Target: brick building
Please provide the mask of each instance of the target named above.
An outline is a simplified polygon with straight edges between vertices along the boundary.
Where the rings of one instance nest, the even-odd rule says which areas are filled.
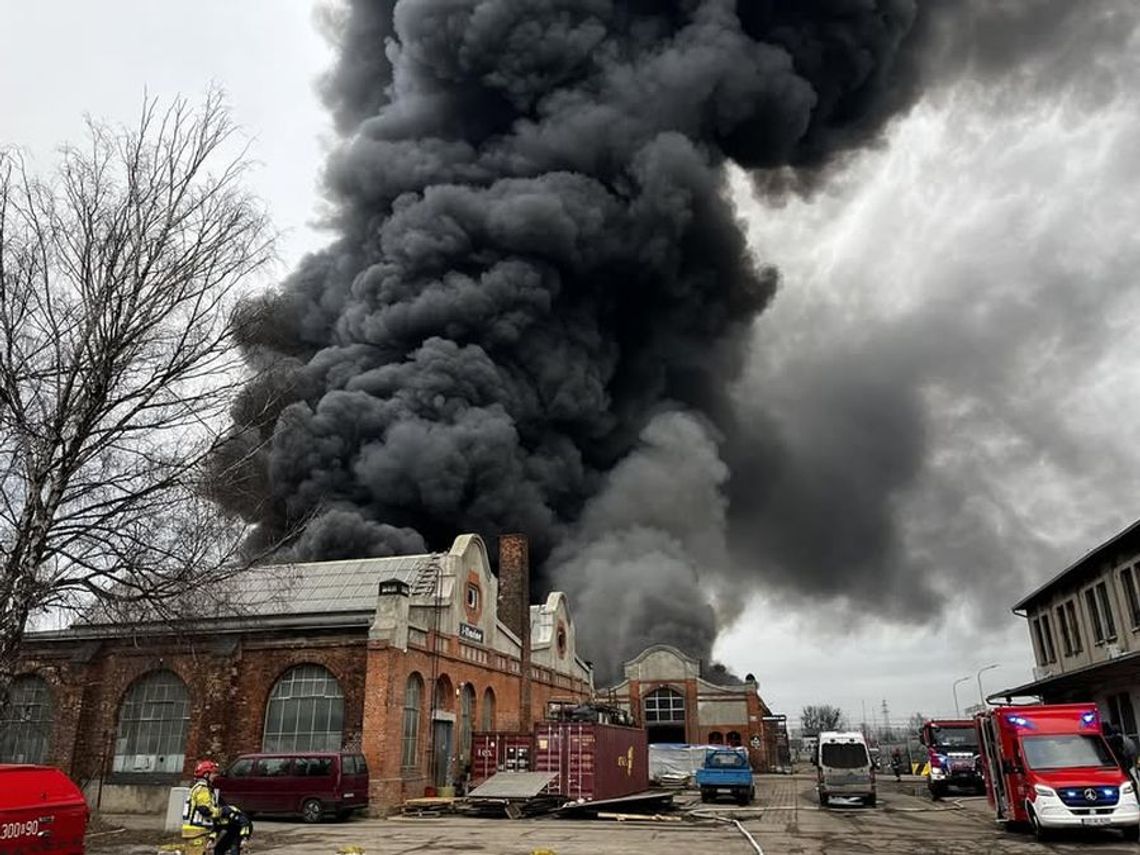
[[[461,535],[447,553],[260,567],[243,576],[231,615],[180,624],[77,624],[63,631],[32,633],[26,637],[22,672],[11,687],[9,709],[0,731],[0,759],[51,763],[70,773],[105,810],[156,810],[164,806],[169,785],[186,780],[197,758],[210,756],[224,763],[243,752],[360,749],[370,764],[373,807],[379,810],[453,781],[468,760],[473,729],[527,730],[552,699],[582,700],[592,694],[592,671],[575,653],[575,629],[565,596],[553,592],[543,604],[530,606],[527,543],[520,535],[501,538],[498,578],[492,573],[485,545],[477,535]]]
[[[722,684],[702,673],[701,662],[668,645],[658,644],[648,648],[624,665],[625,680],[599,694],[631,714],[636,722],[647,729],[649,743],[723,744],[748,747],[752,767],[758,771],[768,771],[778,767],[778,743],[781,727],[759,694],[757,683],[750,674],[744,683]]]

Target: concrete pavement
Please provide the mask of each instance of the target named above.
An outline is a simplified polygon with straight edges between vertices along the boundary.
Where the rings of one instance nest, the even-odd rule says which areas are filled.
[[[755,855],[750,843],[725,819],[738,818],[768,855],[915,855],[977,855],[1035,853],[1135,855],[1137,846],[1123,842],[1118,833],[1100,832],[1069,836],[1047,845],[1038,844],[1028,834],[1007,832],[991,820],[983,797],[971,796],[931,803],[921,779],[880,781],[878,808],[839,804],[826,808],[819,807],[810,775],[758,777],[756,804],[746,809],[729,804],[702,805],[692,794],[684,799],[691,810],[686,819],[674,822],[593,820],[524,819],[515,821],[454,816],[413,818],[367,819],[307,825],[298,822],[257,820],[257,834],[246,851],[251,855],[333,855],[340,849],[357,846],[367,855],[407,855],[411,853],[479,852],[500,855],[529,855],[540,850],[562,855],[642,855],[649,852],[670,855]],[[104,847],[92,840],[90,855],[113,852],[119,855],[154,855],[155,841],[131,839],[142,832],[128,830]]]

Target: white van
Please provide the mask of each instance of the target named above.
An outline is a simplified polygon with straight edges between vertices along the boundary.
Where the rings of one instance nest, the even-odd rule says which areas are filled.
[[[876,781],[869,752],[863,735],[858,732],[824,732],[819,735],[819,745],[816,757],[818,792],[821,805],[826,806],[832,797],[849,798],[859,798],[867,806],[876,806]]]

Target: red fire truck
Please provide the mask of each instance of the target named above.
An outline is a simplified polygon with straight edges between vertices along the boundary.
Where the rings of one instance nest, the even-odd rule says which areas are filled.
[[[939,719],[925,722],[921,732],[921,741],[926,750],[929,769],[927,781],[932,798],[936,800],[946,795],[951,787],[966,788],[976,792],[984,791],[977,732],[973,720]]]
[[[982,755],[988,801],[1000,823],[1030,825],[1039,838],[1047,837],[1052,829],[1082,827],[1118,827],[1129,841],[1140,840],[1140,804],[1131,780],[1119,767],[1103,737],[1099,712],[1094,704],[999,706],[978,715],[975,722]]]

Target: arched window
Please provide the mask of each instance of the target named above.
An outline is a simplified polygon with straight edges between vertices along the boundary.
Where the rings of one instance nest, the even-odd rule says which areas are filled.
[[[157,671],[146,675],[135,682],[127,692],[120,713],[112,771],[127,773],[181,773],[185,762],[185,745],[189,719],[189,698],[186,686],[178,676],[169,671]]]
[[[343,693],[335,677],[322,666],[308,664],[293,667],[282,675],[272,690],[267,707],[262,749],[267,752],[310,751],[335,751],[341,749],[344,711]]]
[[[716,745],[720,745],[724,743],[724,738],[722,733],[718,731],[712,731],[709,735],[709,744]]]
[[[418,744],[423,686],[423,681],[418,673],[413,672],[409,677],[406,686],[404,702],[403,737],[402,766],[406,768],[413,768],[418,766]]]
[[[492,689],[489,687],[484,690],[481,714],[481,729],[484,731],[493,731],[495,726],[495,695]]]
[[[441,674],[436,679],[434,689],[434,704],[433,709],[439,711],[452,711],[454,703],[454,692],[453,685],[449,677],[445,674]]]
[[[662,687],[653,691],[646,696],[644,703],[646,724],[661,724],[678,722],[683,723],[685,719],[685,708],[683,695],[670,688]]]
[[[459,753],[461,769],[470,760],[471,754],[473,718],[476,699],[475,691],[470,683],[465,683],[462,688],[460,696],[460,730]]]
[[[739,732],[731,731],[727,735],[727,745],[734,747],[740,747],[742,744],[741,736]]]
[[[46,760],[50,742],[52,719],[52,706],[50,689],[43,679],[35,675],[26,675],[16,678],[10,685],[0,724],[0,762],[41,764]]]

